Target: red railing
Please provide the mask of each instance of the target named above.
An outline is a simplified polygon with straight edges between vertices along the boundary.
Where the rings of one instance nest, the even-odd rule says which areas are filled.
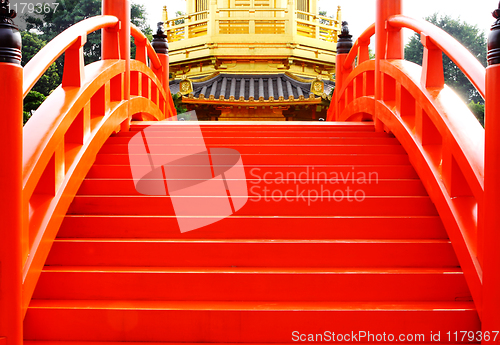
[[[65,57],[62,84],[48,96],[22,130],[21,123],[12,122],[12,137],[4,136],[15,152],[2,162],[12,170],[12,188],[6,192],[6,199],[2,201],[3,213],[13,231],[8,249],[1,251],[0,262],[9,262],[8,270],[0,270],[4,293],[1,298],[0,319],[0,335],[6,334],[13,343],[22,343],[22,318],[27,308],[49,251],[68,208],[81,183],[92,165],[98,152],[108,137],[113,133],[128,128],[129,120],[163,120],[176,114],[168,86],[168,55],[157,54],[145,36],[134,26],[123,25],[123,19],[127,19],[127,0],[120,5],[115,1],[102,7],[109,13],[117,10],[117,16],[105,15],[85,20],[69,28],[49,43],[26,65],[23,79],[21,66],[13,64],[0,64],[2,76],[11,76],[8,89],[1,85],[2,96],[10,95],[9,101],[2,104],[2,109],[17,114],[22,118],[22,100],[52,63],[64,53]],[[103,28],[103,60],[84,66],[83,48],[88,34]],[[137,50],[136,60],[130,60],[129,49],[122,49],[130,46],[130,35],[134,36]],[[8,119],[18,119],[16,114]],[[10,299],[13,303],[3,303]]]
[[[2,156],[6,168],[1,220],[12,230],[0,245],[1,281],[0,335],[7,335],[12,343],[22,343],[22,316],[30,300],[45,260],[67,209],[105,140],[114,132],[128,128],[129,119],[161,120],[175,113],[168,88],[168,55],[157,54],[139,30],[133,26],[123,25],[128,9],[128,0],[104,1],[105,12],[120,9],[116,14],[92,18],[75,25],[46,46],[26,67],[23,83],[21,66],[0,63],[0,73],[12,83],[0,83],[2,113],[17,115],[7,117],[4,123],[6,133],[0,139],[0,147],[8,148]],[[337,55],[337,83],[328,119],[339,121],[374,120],[377,129],[393,133],[403,145],[439,212],[459,259],[485,330],[494,331],[500,328],[498,313],[500,308],[498,296],[500,268],[496,251],[499,241],[500,220],[498,202],[500,162],[498,158],[500,116],[493,116],[500,105],[495,99],[499,92],[500,66],[488,67],[488,74],[469,53],[447,34],[428,23],[402,16],[400,12],[401,0],[377,0],[377,21],[360,36],[350,53]],[[442,52],[446,53],[466,74],[486,100],[486,127],[489,134],[485,142],[485,132],[463,102],[444,84]],[[62,84],[43,103],[21,132],[20,116],[23,98],[44,72],[64,52],[65,66]],[[402,60],[401,28],[408,28],[421,34],[424,51],[423,67]],[[83,48],[87,34],[103,28],[103,60],[87,66],[83,64]],[[127,52],[131,32],[135,38],[137,49],[136,60],[131,61]],[[376,60],[369,60],[368,47],[370,39],[375,33],[377,41]],[[12,102],[5,101],[10,94]],[[151,68],[146,65],[149,57]]]
[[[64,215],[83,178],[92,164],[97,153],[108,136],[120,129],[121,123],[138,114],[138,119],[163,120],[169,103],[167,93],[162,84],[162,66],[159,58],[151,47],[135,29],[131,32],[137,39],[140,60],[130,61],[131,84],[130,100],[124,100],[123,82],[126,71],[125,60],[105,60],[83,67],[83,45],[86,40],[83,31],[88,33],[106,26],[117,25],[117,18],[106,16],[86,20],[69,29],[47,45],[47,51],[42,50],[30,63],[38,68],[28,68],[26,91],[55,59],[65,52],[65,67],[62,85],[54,91],[40,107],[24,128],[23,159],[23,197],[24,203],[23,257],[26,262],[23,275],[23,307],[27,308],[40,273]],[[141,45],[147,49],[154,70],[149,69],[146,64],[146,55],[141,52]],[[77,39],[70,39],[75,34],[79,34]]]
[[[497,276],[491,279],[491,284],[499,288],[500,266],[497,259],[485,272],[485,260],[492,256],[493,248],[498,248],[498,222],[488,222],[496,213],[488,203],[498,205],[498,195],[485,199],[485,131],[465,104],[444,82],[442,53],[446,54],[466,75],[484,98],[488,101],[485,79],[486,70],[469,51],[444,31],[425,21],[409,18],[398,13],[401,7],[401,0],[377,0],[377,23],[369,27],[354,44],[349,54],[338,54],[337,59],[336,87],[328,115],[329,121],[374,121],[377,129],[393,133],[403,145],[439,212],[458,257],[482,322],[490,327],[498,327],[498,300],[491,292],[485,295],[484,275]],[[400,32],[403,27],[420,33],[424,51],[422,66],[403,60],[403,46]],[[374,60],[368,60],[368,46],[373,35],[377,38],[377,52]],[[498,164],[492,168],[498,180]],[[490,100],[497,97],[494,93],[489,95]],[[493,238],[497,240],[493,246],[490,242]],[[376,33],[375,29],[384,28]],[[492,85],[498,84],[491,80]]]
[[[105,28],[116,28],[119,23],[118,17],[110,16],[100,16],[87,19],[70,27],[51,41],[30,60],[24,69],[23,94],[25,98],[27,94],[46,71],[63,53],[69,50],[79,50],[86,42],[87,35],[97,30]],[[64,65],[75,67],[73,62]],[[65,58],[69,58],[70,53]],[[76,58],[79,58],[79,54],[77,54]]]
[[[424,37],[422,40],[431,40],[423,44],[428,45],[427,49],[433,49],[444,53],[457,65],[473,84],[484,99],[485,97],[485,69],[477,59],[471,54],[469,50],[462,45],[450,35],[443,30],[426,21],[415,19],[401,15],[398,15],[388,18],[388,24],[393,28],[405,28],[410,29]],[[430,64],[426,67],[433,68]]]
[[[170,118],[176,116],[176,110],[170,90],[168,86],[169,78],[169,57],[165,54],[157,54],[146,36],[132,23],[130,24],[131,30],[131,34],[134,39],[136,47],[136,53],[135,60],[141,62],[145,65],[148,65],[148,57],[150,62],[150,68],[155,74],[164,84],[164,88],[166,92],[166,99],[167,105],[165,109],[165,117]]]

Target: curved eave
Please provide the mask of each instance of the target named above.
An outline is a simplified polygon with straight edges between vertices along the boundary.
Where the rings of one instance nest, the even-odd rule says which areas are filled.
[[[260,106],[280,106],[313,105],[318,105],[322,103],[322,98],[318,97],[310,98],[305,98],[302,100],[298,99],[290,100],[262,100],[264,101],[256,100],[251,101],[249,100],[213,99],[213,100],[206,98],[202,99],[198,98],[192,98],[183,96],[182,103],[189,104],[211,105],[220,106],[258,107]]]

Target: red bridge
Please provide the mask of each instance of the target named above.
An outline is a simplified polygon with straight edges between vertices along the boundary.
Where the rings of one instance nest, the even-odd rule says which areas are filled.
[[[376,21],[353,43],[344,32],[338,48],[336,86],[326,122],[254,123],[178,122],[168,85],[169,69],[167,44],[160,32],[152,43],[130,23],[129,0],[103,0],[103,15],[82,21],[59,35],[22,68],[20,64],[20,36],[12,27],[8,13],[2,12],[0,60],[0,107],[5,130],[0,137],[2,164],[0,184],[0,345],[28,344],[33,345],[135,342],[178,343],[251,343],[338,342],[463,343],[500,342],[500,86],[500,26],[494,26],[489,43],[489,67],[485,69],[465,48],[438,27],[402,14],[400,0],[377,0]],[[207,164],[187,160],[177,164],[192,169],[224,170],[218,159],[234,159],[216,147],[238,150],[247,178],[223,176],[224,196],[189,194],[144,195],[137,192],[129,151],[131,144],[152,161],[169,155],[154,154],[169,142],[181,152],[200,148],[194,139],[201,130],[207,150]],[[444,83],[442,53],[446,54],[465,73],[486,101],[485,131],[465,105]],[[65,53],[63,83],[51,94],[23,129],[22,108],[23,98],[52,63]],[[404,60],[401,30],[405,28],[419,32],[424,49],[423,67]],[[102,60],[84,67],[83,49],[88,33],[102,29]],[[212,212],[209,204],[228,197],[235,213],[225,218]],[[203,221],[209,225],[194,231],[181,233],[177,217]],[[174,205],[179,200],[189,200],[193,208],[176,217]],[[149,133],[143,147],[130,139],[147,128]],[[370,61],[367,47],[375,35],[376,58]],[[136,38],[137,58],[130,60],[130,36]],[[232,190],[233,183],[246,184],[247,190]],[[146,178],[163,182],[164,174]],[[192,177],[178,176],[194,183]]]

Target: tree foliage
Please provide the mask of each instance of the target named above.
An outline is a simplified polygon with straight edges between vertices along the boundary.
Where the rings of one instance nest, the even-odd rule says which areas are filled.
[[[52,64],[45,73],[39,80],[25,98],[23,104],[23,123],[26,123],[32,114],[45,99],[60,83],[60,78],[55,64]],[[46,42],[41,39],[37,34],[25,31],[21,31],[21,35],[23,44],[22,49],[22,65],[25,66],[32,57],[46,45]]]
[[[41,15],[26,15],[27,31],[33,30],[40,33],[40,38],[46,42],[50,41],[62,32],[71,26],[85,19],[101,14],[101,1],[97,0],[60,0],[59,5],[56,11],[50,11]],[[87,36],[87,43],[84,49],[85,63],[90,63],[99,60],[100,54],[100,32],[95,32]],[[64,59],[60,58],[57,62],[58,75],[62,76]]]
[[[40,38],[48,42],[65,30],[76,23],[88,18],[101,15],[101,0],[59,0],[60,5],[56,11],[50,11],[41,15],[28,15],[25,19],[27,23],[27,31],[34,29],[37,32],[41,33]],[[86,44],[84,50],[85,63],[88,64],[99,60],[101,53],[101,35],[99,30],[88,35]],[[152,29],[148,26],[146,13],[144,5],[135,4],[131,4],[131,22],[142,30],[145,35],[151,40],[152,38]],[[59,59],[57,63],[59,75],[62,75],[63,67],[63,60]],[[135,53],[135,46],[132,44],[132,57]]]
[[[176,108],[177,114],[182,114],[186,112],[187,112],[187,108],[182,102],[182,96],[179,94],[177,93],[172,95],[173,100],[175,108]]]
[[[153,30],[149,26],[147,22],[147,18],[144,5],[132,4],[131,7],[131,22],[140,29],[143,33],[148,39],[150,42],[153,38]],[[134,39],[131,37],[132,42],[131,43],[131,57],[135,57],[136,48],[134,43]]]
[[[186,13],[182,11],[176,11],[175,14],[176,19],[178,17],[182,17],[186,15]],[[174,25],[178,25],[186,23],[184,19],[179,19],[174,21]]]
[[[22,65],[25,66],[28,62],[34,56],[46,45],[46,41],[42,40],[37,34],[24,31],[21,34],[23,44],[22,47]],[[40,93],[46,96],[50,94],[60,83],[60,78],[55,64],[52,64],[45,73],[39,80],[32,90]]]
[[[449,16],[443,16],[439,17],[436,13],[424,19],[441,28],[455,38],[473,54],[480,62],[484,66],[486,66],[486,58],[487,50],[485,33],[478,28],[477,25],[471,25],[459,19],[454,19]],[[482,103],[483,99],[475,88],[468,79],[461,71],[447,56],[443,54],[443,62],[445,81],[447,85],[451,87],[468,103],[472,101]],[[420,41],[420,34],[414,34],[405,48],[405,59],[421,65],[423,56],[423,47]]]
[[[46,98],[46,96],[39,92],[35,91],[30,91],[24,100],[23,117],[23,123],[25,124],[29,119],[32,115],[35,110],[41,105]]]
[[[23,58],[22,62],[23,66],[50,41],[62,32],[71,26],[85,19],[96,16],[101,15],[101,0],[59,0],[59,5],[56,11],[51,11],[38,15],[25,15],[23,19],[26,21],[27,27],[26,31],[21,32],[23,43]],[[25,116],[29,117],[42,101],[41,95],[46,97],[61,83],[62,79],[64,64],[63,55],[50,67],[33,88],[33,94],[28,95],[25,100],[24,110]],[[87,42],[84,47],[84,53],[85,65],[100,60],[101,52],[101,31],[97,31],[88,35]],[[147,36],[149,40],[152,40],[152,30],[147,23],[147,18],[144,5],[131,4],[131,21],[135,25]],[[135,57],[135,46],[132,41],[131,46],[131,56]]]
[[[484,126],[484,119],[485,109],[485,105],[486,104],[482,103],[471,101],[468,105],[468,106],[471,111],[476,117],[480,123]]]

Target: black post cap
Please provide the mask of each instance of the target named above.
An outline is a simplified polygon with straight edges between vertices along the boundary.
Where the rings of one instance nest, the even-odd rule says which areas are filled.
[[[337,44],[337,54],[348,54],[353,46],[352,35],[349,34],[348,22],[344,21],[343,20],[342,25],[341,34],[337,37],[339,37]]]
[[[152,46],[157,54],[168,54],[169,48],[167,38],[167,36],[164,31],[163,22],[158,22],[157,27],[158,25],[157,32],[154,36],[153,34]]]
[[[488,37],[488,53],[487,57],[488,61],[488,65],[493,65],[500,64],[500,3],[498,9],[494,10],[492,14],[496,21],[491,27],[491,31]]]
[[[9,0],[0,0],[0,63],[12,63],[21,64],[21,52],[22,42],[18,27],[14,24],[13,19],[17,15],[15,11],[10,9]]]

